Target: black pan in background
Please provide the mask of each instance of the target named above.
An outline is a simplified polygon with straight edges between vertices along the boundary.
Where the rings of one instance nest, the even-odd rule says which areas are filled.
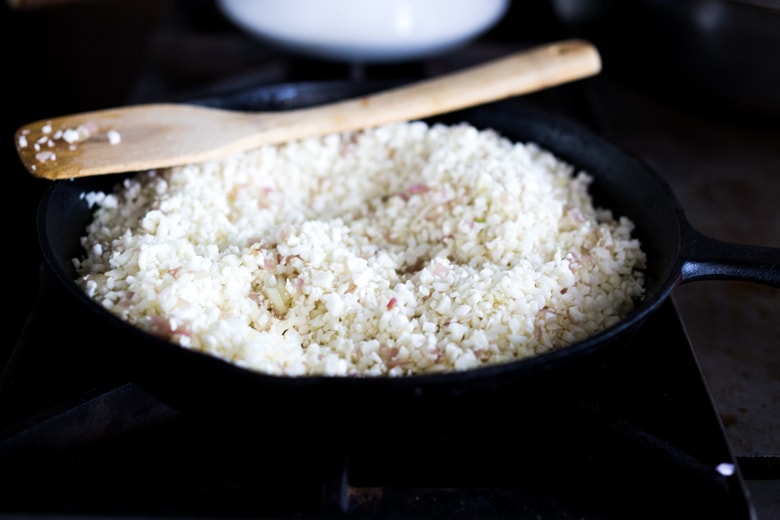
[[[700,234],[691,227],[672,191],[648,166],[596,134],[567,120],[502,101],[436,118],[444,122],[467,121],[480,128],[494,128],[513,140],[535,142],[595,177],[591,189],[596,203],[632,219],[647,256],[646,297],[624,320],[596,336],[563,349],[516,362],[457,373],[391,378],[320,377],[279,377],[252,372],[213,357],[164,342],[125,323],[87,297],[72,281],[76,277],[71,259],[81,254],[80,239],[92,215],[81,194],[93,190],[108,190],[126,174],[82,178],[69,181],[55,181],[41,199],[38,217],[39,238],[44,258],[62,284],[85,313],[85,326],[106,335],[106,348],[112,348],[151,392],[178,408],[214,411],[252,418],[252,409],[278,422],[349,421],[355,418],[391,422],[417,411],[426,417],[432,409],[455,411],[462,399],[488,399],[491,393],[508,386],[526,388],[528,397],[586,378],[629,344],[632,335],[669,297],[672,290],[681,283],[707,279],[745,280],[780,287],[780,249],[727,243]],[[201,104],[226,108],[276,110],[305,106],[361,95],[381,87],[335,82],[270,86],[202,100]]]

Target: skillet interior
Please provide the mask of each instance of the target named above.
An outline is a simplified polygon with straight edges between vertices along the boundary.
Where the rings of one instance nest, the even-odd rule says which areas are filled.
[[[119,347],[142,383],[164,399],[179,407],[206,407],[224,410],[229,403],[244,407],[257,398],[268,404],[269,395],[279,396],[283,392],[285,402],[320,402],[324,399],[347,403],[366,400],[411,398],[418,401],[424,396],[459,396],[471,392],[490,392],[505,385],[534,384],[588,369],[590,360],[609,359],[600,355],[621,350],[636,329],[668,296],[678,275],[680,243],[685,222],[680,208],[670,189],[645,165],[595,134],[568,121],[519,107],[508,102],[500,102],[435,118],[448,123],[467,121],[478,127],[495,129],[513,140],[536,142],[595,178],[591,189],[597,205],[612,208],[616,215],[626,215],[637,224],[636,232],[648,257],[646,298],[631,315],[612,328],[588,340],[558,351],[508,364],[453,374],[388,379],[330,378],[284,378],[252,373],[211,357],[161,341],[126,324],[89,299],[71,280],[76,276],[70,259],[81,254],[80,238],[92,214],[80,194],[88,191],[109,189],[125,174],[85,178],[54,183],[40,202],[38,225],[40,242],[45,259],[59,279],[99,327],[105,327],[107,341]],[[237,109],[276,110],[321,103],[340,98],[356,96],[383,87],[336,83],[317,83],[268,87],[197,101],[206,105]]]

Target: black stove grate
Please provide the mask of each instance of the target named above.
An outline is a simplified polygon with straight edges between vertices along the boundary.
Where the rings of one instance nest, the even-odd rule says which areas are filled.
[[[292,435],[269,420],[255,427],[173,409],[130,379],[106,352],[102,340],[81,331],[78,312],[44,266],[40,296],[1,380],[0,399],[6,420],[0,443],[3,497],[0,513],[48,516],[244,517],[263,518],[487,518],[664,518],[681,516],[732,519],[753,518],[745,487],[672,301],[666,303],[648,320],[620,358],[593,372],[588,381],[535,396],[532,402],[510,390],[451,417],[431,424],[392,423],[386,428],[349,432],[344,442],[333,443],[324,423]],[[52,315],[59,316],[58,327],[48,326]]]

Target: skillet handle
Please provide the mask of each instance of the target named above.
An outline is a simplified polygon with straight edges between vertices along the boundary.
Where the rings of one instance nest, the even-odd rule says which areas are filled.
[[[687,238],[684,242],[680,284],[698,280],[743,280],[780,288],[780,248],[728,242],[710,237],[690,228]]]

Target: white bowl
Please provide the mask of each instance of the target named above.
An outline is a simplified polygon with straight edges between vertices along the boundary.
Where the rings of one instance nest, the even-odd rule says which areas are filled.
[[[287,51],[315,58],[361,64],[399,62],[419,59],[447,52],[471,41],[497,23],[504,16],[510,0],[217,0],[217,4],[228,19],[247,33]]]

